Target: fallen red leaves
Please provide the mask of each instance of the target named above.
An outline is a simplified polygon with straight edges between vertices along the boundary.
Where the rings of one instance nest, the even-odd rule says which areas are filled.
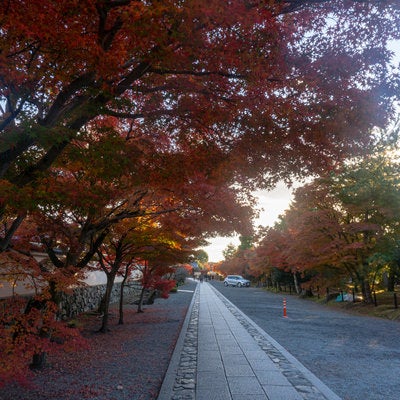
[[[105,399],[109,400],[140,399],[152,399],[156,398],[180,330],[190,299],[183,304],[173,304],[173,302],[161,300],[141,313],[136,313],[136,306],[125,306],[125,325],[118,325],[117,310],[113,308],[110,318],[110,332],[104,334],[98,332],[101,321],[96,314],[87,314],[80,317],[76,323],[81,329],[90,346],[78,352],[64,353],[49,356],[48,367],[35,373],[30,387],[11,385],[0,390],[0,399],[31,400],[39,398],[50,400]]]

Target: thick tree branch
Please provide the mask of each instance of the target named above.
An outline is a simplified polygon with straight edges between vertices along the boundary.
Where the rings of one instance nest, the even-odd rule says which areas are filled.
[[[0,241],[0,251],[5,251],[9,246],[9,244],[16,231],[20,225],[21,225],[24,220],[26,216],[26,215],[25,211],[24,213],[20,213],[14,220],[10,228],[7,229],[5,235]]]
[[[63,151],[70,142],[70,140],[65,140],[52,146],[46,154],[34,165],[24,170],[13,182],[17,187],[23,187],[28,184],[34,182],[37,178],[38,173],[45,171],[52,165],[57,158]]]
[[[40,125],[48,127],[54,126],[56,122],[60,120],[60,116],[62,112],[65,112],[65,107],[69,99],[71,99],[79,90],[86,89],[94,84],[94,76],[93,72],[86,72],[74,80],[66,87],[59,93],[48,112],[45,118],[39,120]],[[76,108],[80,106],[88,99],[78,96],[73,99],[75,103],[73,108]],[[80,101],[78,102],[78,98]]]
[[[86,267],[98,250],[103,243],[105,239],[109,233],[109,229],[105,229],[97,236],[95,240],[91,240],[90,244],[90,248],[89,250],[84,256],[77,264],[76,266],[80,269]]]
[[[56,268],[60,268],[64,267],[64,262],[61,261],[54,250],[53,244],[53,240],[42,237],[41,240],[42,244],[45,246],[46,252],[48,255],[51,262]]]
[[[168,75],[166,74],[175,75],[180,75],[203,76],[210,76],[215,75],[229,78],[244,79],[248,75],[242,74],[232,73],[221,71],[204,71],[182,70],[178,70],[158,68],[153,67],[149,67],[148,72],[155,73],[161,75]]]

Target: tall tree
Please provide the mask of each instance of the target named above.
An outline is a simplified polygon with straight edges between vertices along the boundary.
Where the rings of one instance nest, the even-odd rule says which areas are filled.
[[[253,236],[248,234],[246,235],[240,235],[239,237],[240,243],[237,247],[230,243],[223,252],[225,259],[219,266],[219,269],[226,274],[233,273],[237,274],[241,274],[247,276],[252,265],[253,251],[252,252],[253,240]]]
[[[199,250],[197,251],[196,251],[193,257],[195,261],[203,265],[207,263],[209,258],[207,252],[203,250]]]

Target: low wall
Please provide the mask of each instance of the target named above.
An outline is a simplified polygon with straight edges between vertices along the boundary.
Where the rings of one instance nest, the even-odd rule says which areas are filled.
[[[98,309],[101,301],[105,293],[106,285],[102,285],[90,286],[86,286],[75,288],[72,293],[67,294],[63,294],[60,304],[61,314],[61,318],[64,319],[72,318],[84,312],[92,311]],[[124,298],[130,302],[137,300],[139,298],[142,287],[139,282],[134,281],[124,286]],[[114,283],[113,289],[111,295],[111,303],[115,303],[119,302],[121,286],[121,283]]]

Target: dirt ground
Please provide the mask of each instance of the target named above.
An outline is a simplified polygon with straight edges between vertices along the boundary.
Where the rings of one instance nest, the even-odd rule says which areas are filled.
[[[97,400],[149,400],[156,399],[165,374],[188,307],[191,301],[195,284],[189,281],[176,293],[172,293],[168,299],[157,299],[153,305],[145,306],[145,313],[137,313],[135,305],[126,305],[125,310],[125,325],[118,325],[117,310],[113,308],[110,323],[110,332],[103,334],[97,332],[100,327],[100,318],[94,314],[82,316],[77,323],[82,326],[84,336],[88,339],[89,347],[78,352],[48,357],[48,365],[42,370],[34,373],[29,386],[24,387],[12,385],[0,389],[0,400],[80,400],[84,399]]]

